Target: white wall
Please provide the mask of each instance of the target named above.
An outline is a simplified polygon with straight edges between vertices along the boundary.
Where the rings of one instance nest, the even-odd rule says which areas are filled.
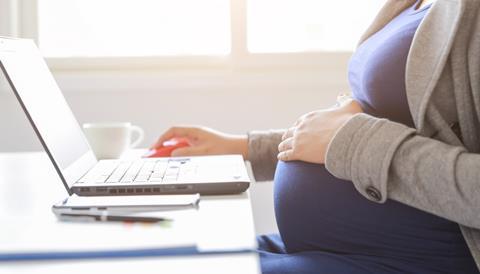
[[[292,69],[227,71],[209,69],[192,71],[179,70],[111,71],[66,71],[54,73],[56,78],[79,122],[106,121],[130,121],[143,127],[146,131],[146,138],[142,145],[146,146],[155,140],[162,131],[174,124],[201,124],[234,133],[243,133],[252,129],[262,129],[288,127],[303,113],[332,104],[337,94],[348,89],[344,69],[338,69],[346,60],[340,60],[329,70],[327,64],[323,70],[312,69],[296,70]],[[18,103],[10,90],[1,89],[0,94],[0,151],[28,151],[41,149]]]

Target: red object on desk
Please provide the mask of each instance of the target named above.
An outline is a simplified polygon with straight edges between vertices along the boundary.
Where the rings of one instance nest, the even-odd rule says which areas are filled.
[[[164,142],[162,146],[158,148],[149,150],[143,157],[147,158],[162,157],[170,157],[173,150],[177,149],[178,148],[186,147],[190,146],[187,139],[183,138],[173,138],[169,140]]]

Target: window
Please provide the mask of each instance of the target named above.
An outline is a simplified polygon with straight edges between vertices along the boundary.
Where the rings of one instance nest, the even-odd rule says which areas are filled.
[[[12,3],[19,3],[21,29],[31,30],[45,56],[56,62],[74,57],[77,63],[107,57],[111,60],[126,60],[131,57],[153,57],[157,59],[167,57],[171,60],[181,57],[181,64],[188,63],[189,57],[201,62],[222,56],[221,62],[239,63],[247,60],[252,63],[259,60],[296,60],[310,65],[316,60],[307,56],[325,56],[323,52],[336,52],[344,55],[354,49],[358,39],[383,4],[385,0],[370,0],[367,5],[365,1],[347,0],[335,1],[329,0],[6,0]],[[74,63],[64,62],[67,66]]]
[[[38,42],[45,56],[56,57],[66,57],[87,56],[91,57],[110,56],[144,56],[167,55],[224,55],[230,53],[230,31],[229,2],[225,0],[39,0]]]
[[[320,0],[248,0],[247,20],[248,48],[250,52],[258,53],[283,52],[328,51],[352,51],[362,33],[373,19],[384,0],[369,0],[368,4],[364,1],[342,1]]]

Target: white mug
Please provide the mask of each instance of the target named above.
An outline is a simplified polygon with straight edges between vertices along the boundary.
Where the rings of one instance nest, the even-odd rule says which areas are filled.
[[[127,122],[118,122],[114,123],[87,123],[82,125],[86,136],[94,153],[98,159],[118,159],[124,152],[130,148],[133,148],[140,144],[144,137],[144,131],[139,127]],[[132,142],[132,137],[133,133],[135,133],[139,136]]]

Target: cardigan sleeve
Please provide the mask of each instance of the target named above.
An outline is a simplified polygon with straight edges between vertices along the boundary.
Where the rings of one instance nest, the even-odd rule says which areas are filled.
[[[375,118],[366,114],[357,114],[338,130],[327,149],[326,160],[326,168],[335,176],[339,178],[352,181],[358,191],[364,196],[372,201],[382,203],[388,198],[404,203],[469,227],[480,229],[480,154],[469,153],[464,147],[452,146],[437,140],[418,135],[415,129],[384,119]]]
[[[281,141],[281,138],[285,131],[286,130],[269,130],[267,131],[252,131],[248,133],[248,159],[251,164],[254,176],[256,181],[267,181],[273,179],[277,162],[278,146]]]

